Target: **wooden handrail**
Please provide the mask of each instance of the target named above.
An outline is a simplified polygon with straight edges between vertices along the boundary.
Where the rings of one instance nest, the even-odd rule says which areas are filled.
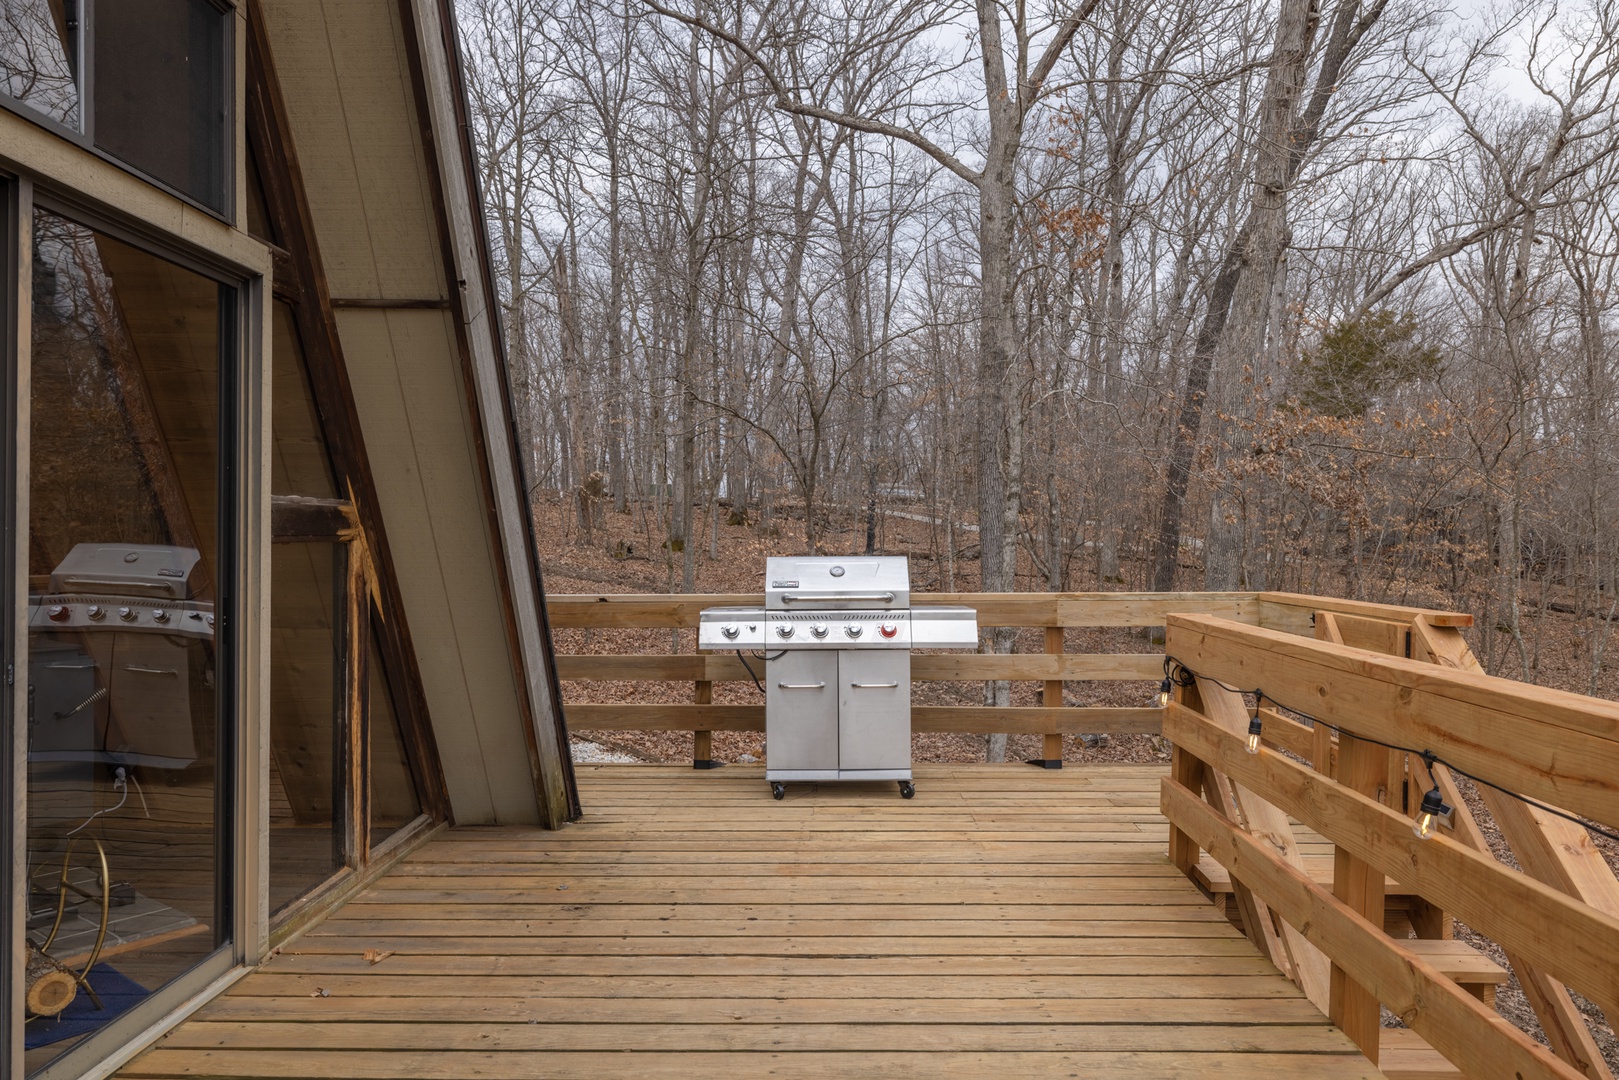
[[[1430,750],[1492,783],[1549,800],[1600,820],[1615,820],[1614,762],[1619,759],[1619,705],[1485,676],[1444,613],[1418,613],[1406,622],[1321,606],[1310,621],[1319,641],[1217,618],[1171,616],[1167,626],[1167,652],[1202,677],[1164,712],[1164,733],[1176,746],[1161,805],[1171,824],[1171,858],[1189,875],[1206,849],[1252,899],[1241,908],[1245,928],[1264,948],[1270,915],[1278,916],[1328,955],[1333,972],[1329,1013],[1375,1062],[1380,1044],[1379,1003],[1392,1009],[1467,1075],[1611,1079],[1565,982],[1609,1010],[1619,1005],[1619,881],[1582,829],[1481,785],[1524,871],[1497,862],[1446,770],[1377,743]],[[1412,894],[1418,933],[1442,933],[1448,910],[1503,945],[1557,1055],[1553,1057],[1384,933],[1382,892],[1385,875]],[[1332,892],[1311,880],[1256,824],[1266,813],[1290,815],[1335,844]],[[1326,721],[1341,731],[1300,723],[1268,705],[1260,710],[1266,747],[1257,755],[1245,751],[1241,697],[1225,687],[1262,688],[1267,701]],[[1420,841],[1410,821],[1421,792],[1436,783],[1455,809],[1455,831]],[[1220,796],[1227,784],[1251,800],[1235,808]],[[1214,705],[1238,709],[1236,717],[1217,714]],[[1314,762],[1314,769],[1269,746]]]
[[[967,605],[977,610],[981,627],[1043,628],[1045,652],[1018,654],[914,654],[913,678],[920,682],[1022,681],[1040,683],[1042,704],[1038,707],[918,706],[913,709],[913,730],[925,732],[1002,732],[1044,735],[1044,761],[1059,764],[1062,734],[1152,734],[1160,730],[1156,708],[1064,706],[1064,683],[1078,681],[1157,681],[1162,671],[1162,653],[1078,654],[1063,652],[1065,631],[1076,628],[1162,626],[1175,613],[1232,619],[1257,626],[1268,618],[1310,631],[1312,616],[1301,604],[1341,609],[1346,623],[1367,644],[1396,643],[1407,653],[1412,619],[1426,615],[1437,625],[1459,625],[1467,616],[1404,607],[1256,592],[1076,593],[912,593],[911,604]],[[707,760],[711,730],[763,731],[762,704],[711,704],[714,685],[751,679],[738,657],[724,653],[561,654],[557,658],[559,678],[566,681],[682,682],[692,684],[692,703],[567,703],[566,712],[575,728],[602,730],[693,730],[697,760]],[[548,599],[551,626],[560,631],[690,630],[705,607],[762,606],[764,594],[555,594]]]
[[[1468,772],[1608,824],[1619,822],[1619,704],[1497,677],[1312,640],[1218,618],[1174,615],[1169,617],[1166,652],[1190,669],[1241,689],[1262,689],[1268,699],[1364,737],[1418,750],[1427,749]]]

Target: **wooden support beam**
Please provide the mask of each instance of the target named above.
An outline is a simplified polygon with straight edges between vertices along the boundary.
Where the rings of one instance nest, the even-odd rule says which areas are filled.
[[[271,531],[273,541],[278,543],[311,542],[347,543],[360,535],[360,525],[354,504],[347,500],[278,495],[271,498]]]
[[[1378,1059],[1381,1024],[1380,1004],[1376,994],[1356,980],[1348,970],[1335,960],[1331,967],[1329,1017],[1352,1039],[1375,1065]],[[1334,846],[1333,896],[1375,926],[1382,927],[1385,915],[1384,872],[1369,865],[1341,846]],[[1341,735],[1339,741],[1337,783],[1370,798],[1377,798],[1387,778],[1387,749],[1348,735]]]
[[[1291,865],[1304,872],[1304,861],[1286,814],[1239,781],[1233,789],[1241,821],[1251,832]],[[1325,1012],[1330,1004],[1329,966],[1324,956],[1291,926],[1283,925],[1281,943],[1292,963],[1295,979],[1308,998]],[[1239,739],[1246,739],[1249,715],[1242,696],[1201,675],[1197,680],[1197,688],[1207,722]],[[1236,867],[1229,867],[1234,883],[1240,879]],[[1176,711],[1186,711],[1173,701],[1169,708]],[[1211,760],[1200,755],[1207,764]]]
[[[993,680],[1028,681],[1133,680],[1158,682],[1163,662],[1163,654],[1084,654],[1055,656],[1043,654],[921,654],[912,656],[912,681],[964,681]],[[632,654],[608,655],[566,654],[557,656],[559,677],[566,680],[651,681],[747,681],[751,677],[733,654]]]
[[[1041,707],[992,709],[981,706],[912,706],[912,729],[916,732],[981,733],[991,731],[1032,734],[1100,732],[1119,734],[1157,734],[1161,729],[1161,710],[1156,708],[1068,707],[1052,709]],[[763,731],[764,705],[699,704],[694,703],[568,703],[569,725],[576,730]]]
[[[1562,983],[1525,960],[1512,950],[1506,949],[1506,957],[1554,1052],[1591,1080],[1614,1080],[1585,1019]],[[1489,845],[1448,769],[1436,765],[1431,777],[1453,809],[1453,834],[1456,840],[1478,853],[1494,858]],[[1419,762],[1417,775],[1429,776]]]
[[[1428,960],[1387,937],[1380,928],[1328,893],[1255,836],[1248,835],[1191,792],[1167,777],[1162,785],[1161,806],[1164,814],[1224,863],[1241,871],[1287,924],[1300,927],[1307,940],[1342,964],[1349,978],[1365,986],[1468,1077],[1525,1080],[1580,1080],[1580,1075],[1438,971]]]
[[[1178,784],[1192,791],[1205,790],[1205,767],[1202,761],[1176,744],[1171,751],[1170,776]],[[1200,859],[1200,848],[1190,836],[1171,822],[1169,833],[1169,861],[1190,879]]]
[[[1407,623],[1417,616],[1428,617],[1436,626],[1469,627],[1474,624],[1473,614],[1463,612],[1442,612],[1400,605],[1392,605],[1292,593],[1272,592],[1259,592],[1256,597],[1262,608],[1269,607],[1298,610],[1306,614],[1323,610],[1335,613]]]
[[[711,729],[700,729],[693,732],[693,767],[700,770],[717,768],[720,763],[713,758],[713,734]],[[701,706],[711,705],[713,701],[713,682],[705,679],[694,681],[693,704]]]
[[[1386,874],[1452,912],[1475,929],[1584,992],[1602,996],[1619,984],[1619,920],[1515,871],[1441,833],[1425,841],[1414,837],[1408,818],[1343,785],[1324,781],[1308,768],[1271,751],[1248,756],[1239,739],[1203,716],[1172,704],[1165,712],[1165,734],[1209,765],[1226,771],[1239,783],[1265,792],[1272,802],[1377,871]]]
[[[1233,876],[1231,880],[1232,892],[1245,935],[1271,963],[1299,983],[1299,964],[1289,952],[1289,936],[1274,920],[1268,907],[1244,881]],[[1229,819],[1240,824],[1245,824],[1242,807],[1238,800],[1236,787],[1225,774],[1204,766],[1202,770],[1204,798]]]
[[[1043,735],[1042,765],[1049,769],[1061,769],[1063,756],[1063,737],[1061,733],[1054,732]],[[1061,657],[1065,650],[1065,630],[1060,625],[1045,628],[1045,651],[1048,656]],[[1049,708],[1059,708],[1063,706],[1064,682],[1058,679],[1046,681],[1043,686],[1042,705]]]
[[[1335,733],[1326,724],[1317,722],[1312,727],[1311,753],[1300,755],[1311,761],[1317,772],[1327,776],[1335,776],[1337,768]],[[1344,644],[1343,634],[1338,624],[1336,613],[1320,611],[1315,614],[1315,638],[1331,644]]]

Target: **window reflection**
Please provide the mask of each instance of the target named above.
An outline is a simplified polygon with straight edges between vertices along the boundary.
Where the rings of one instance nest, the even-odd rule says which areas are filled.
[[[79,97],[76,75],[78,43],[77,0],[0,0],[0,92],[71,128],[77,128]]]
[[[369,671],[371,790],[370,796],[371,818],[370,838],[373,848],[421,814],[421,805],[418,791],[402,736],[399,717],[386,676],[380,635],[374,626],[369,635],[370,656]]]
[[[222,287],[212,281],[44,211],[35,214],[30,469],[26,949],[45,979],[55,971],[61,995],[36,1000],[23,1029],[30,1072],[74,1045],[212,952],[229,934],[220,912],[220,791],[217,764],[216,600]],[[61,972],[84,976],[81,982],[62,988]]]
[[[342,702],[339,660],[341,597],[340,545],[328,543],[275,544],[272,549],[270,821],[269,825],[270,909],[273,914],[326,881],[343,866],[342,803],[346,789],[338,764],[342,759],[339,739]]]

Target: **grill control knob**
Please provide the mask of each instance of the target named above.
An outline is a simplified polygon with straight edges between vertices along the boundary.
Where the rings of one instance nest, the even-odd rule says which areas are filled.
[[[897,635],[898,627],[894,624],[884,624],[879,627],[880,634],[885,638],[893,638]]]
[[[90,605],[87,609],[86,614],[92,620],[101,620],[105,618],[106,613],[106,609],[98,605]]]
[[[740,631],[739,627],[733,624],[726,624],[721,627],[721,634],[728,639],[736,639],[739,635]]]
[[[848,637],[852,639],[857,639],[863,634],[863,627],[857,624],[851,624],[844,627],[845,632]]]
[[[127,622],[134,621],[137,617],[137,613],[134,608],[126,607],[120,607],[118,610],[118,615],[121,620]]]
[[[827,625],[823,623],[815,623],[810,628],[810,632],[812,636],[818,639],[823,639],[827,637],[829,631]]]
[[[167,623],[171,617],[165,609],[155,609],[152,613],[152,617],[155,622],[162,624]]]
[[[48,618],[52,621],[60,622],[65,621],[71,616],[71,609],[63,605],[55,605],[48,609]]]
[[[776,628],[777,635],[784,639],[792,638],[794,632],[794,627],[790,625],[781,625]]]

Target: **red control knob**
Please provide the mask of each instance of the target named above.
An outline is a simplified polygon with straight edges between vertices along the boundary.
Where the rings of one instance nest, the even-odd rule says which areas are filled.
[[[893,624],[884,624],[879,627],[879,631],[882,636],[886,638],[893,638],[897,635],[898,627]]]

